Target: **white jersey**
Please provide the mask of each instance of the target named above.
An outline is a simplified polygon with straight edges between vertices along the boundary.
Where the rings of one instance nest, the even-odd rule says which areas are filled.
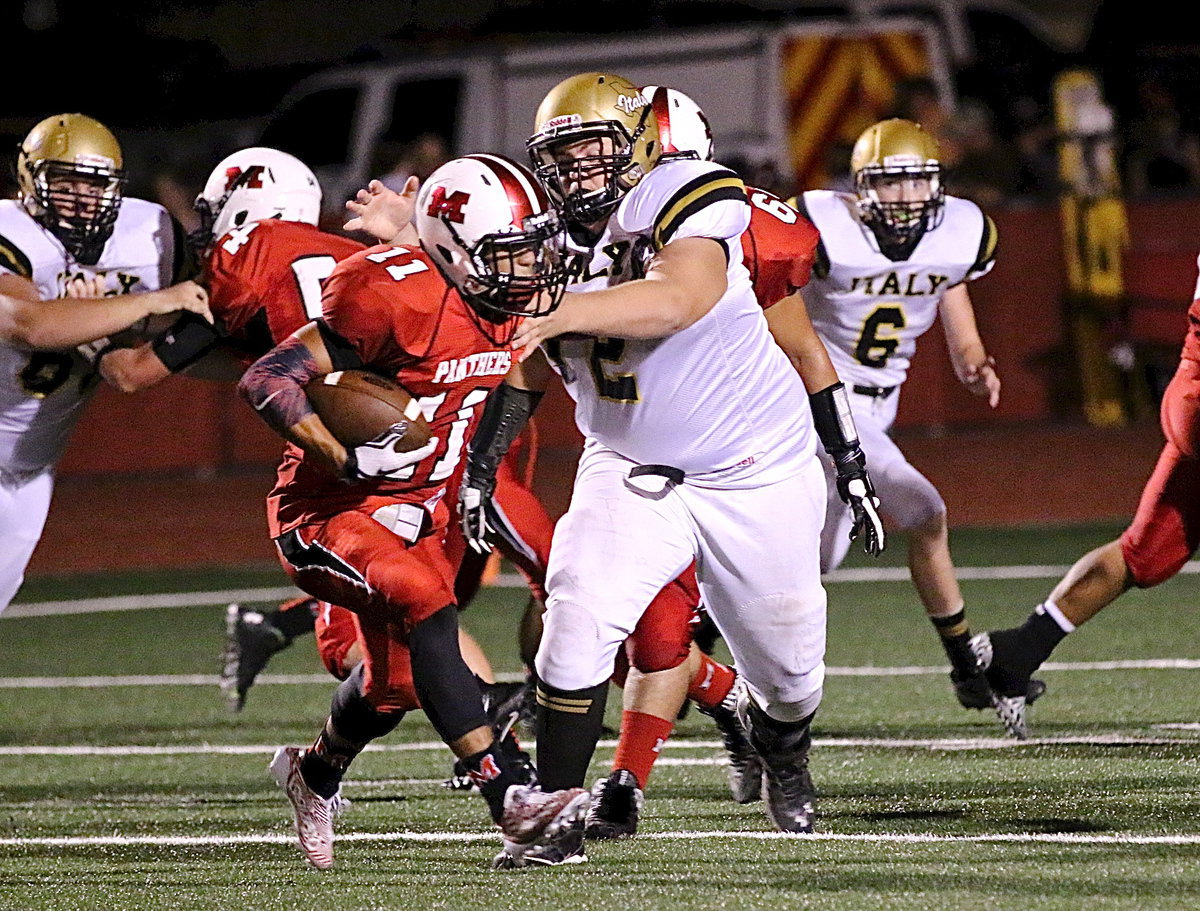
[[[810,281],[801,292],[809,314],[843,383],[854,385],[889,388],[903,384],[919,336],[929,329],[937,316],[939,303],[946,289],[986,274],[994,263],[996,232],[993,222],[972,201],[946,196],[943,221],[936,229],[925,232],[908,258],[894,262],[881,252],[873,232],[859,219],[854,195],[816,189],[800,196],[801,209],[820,231],[821,240]]]
[[[32,281],[43,300],[61,298],[67,281],[79,277],[104,276],[108,294],[151,291],[168,286],[175,276],[183,253],[175,224],[161,205],[129,197],[122,202],[114,229],[95,265],[79,265],[57,239],[30,216],[17,201],[0,200],[0,274],[14,274]],[[59,460],[78,417],[97,384],[93,367],[75,351],[29,351],[0,343],[0,477],[22,479],[41,473]]]
[[[690,327],[661,339],[567,338],[552,340],[545,348],[576,404],[576,422],[584,436],[637,463],[669,465],[684,471],[691,483],[717,487],[739,487],[768,483],[795,470],[798,461],[813,455],[815,443],[805,391],[794,369],[772,339],[743,262],[740,239],[750,220],[743,184],[733,172],[709,162],[678,160],[659,164],[621,201],[598,241],[584,253],[588,262],[573,290],[595,290],[641,277],[651,256],[673,239],[695,236],[715,238],[726,247],[728,290],[710,311]]]

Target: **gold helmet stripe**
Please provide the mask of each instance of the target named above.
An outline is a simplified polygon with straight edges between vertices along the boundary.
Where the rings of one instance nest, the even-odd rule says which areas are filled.
[[[31,261],[16,245],[0,234],[0,266],[24,278],[32,280],[33,272]]]
[[[653,240],[656,249],[662,249],[671,239],[678,227],[689,217],[711,204],[726,200],[736,200],[748,206],[743,182],[734,172],[722,169],[704,174],[687,183],[668,199],[655,222]]]
[[[998,232],[993,220],[986,213],[983,217],[984,223],[980,245],[976,261],[969,271],[976,272],[985,268],[994,260],[998,241]]]

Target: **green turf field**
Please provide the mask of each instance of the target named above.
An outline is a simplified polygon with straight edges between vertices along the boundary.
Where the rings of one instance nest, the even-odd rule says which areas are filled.
[[[44,601],[283,586],[280,572],[264,569],[30,580],[19,601],[50,615],[26,617],[27,605],[0,619],[4,655],[0,699],[0,909],[222,909],[617,909],[1196,909],[1200,902],[1200,577],[1185,574],[1151,592],[1133,592],[1060,647],[1043,675],[1051,690],[1030,713],[1035,740],[1021,746],[1004,739],[991,716],[963,711],[954,703],[934,635],[906,581],[830,583],[829,676],[811,766],[821,795],[818,837],[774,835],[760,805],[738,806],[728,799],[715,729],[695,711],[682,720],[650,783],[640,836],[629,842],[592,845],[587,865],[506,874],[487,869],[499,843],[478,796],[443,790],[449,755],[419,715],[357,761],[344,789],[354,804],[340,821],[336,868],[324,874],[306,869],[291,839],[290,808],[265,771],[276,744],[309,742],[326,716],[330,692],[309,639],[278,655],[239,716],[227,713],[214,684],[223,613],[222,604],[68,614]],[[1065,564],[1118,531],[1113,526],[1015,532],[963,531],[952,540],[960,567]],[[963,582],[975,629],[1018,622],[1054,584],[1046,577]],[[513,628],[523,597],[519,589],[489,589],[463,616],[502,672],[519,672]],[[878,565],[856,557],[848,568],[903,565],[895,542]],[[598,752],[594,774],[606,773],[612,743]]]

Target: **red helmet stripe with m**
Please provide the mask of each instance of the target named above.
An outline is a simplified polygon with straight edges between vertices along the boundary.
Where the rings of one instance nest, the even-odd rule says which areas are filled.
[[[664,153],[673,154],[679,151],[674,144],[671,138],[670,109],[667,87],[659,86],[655,90],[651,98],[651,106],[658,125],[661,148]]]
[[[512,225],[521,228],[526,218],[550,210],[549,198],[543,189],[536,181],[532,181],[519,167],[509,160],[501,156],[486,154],[476,154],[465,157],[478,161],[487,167],[498,179],[508,198],[513,217]]]

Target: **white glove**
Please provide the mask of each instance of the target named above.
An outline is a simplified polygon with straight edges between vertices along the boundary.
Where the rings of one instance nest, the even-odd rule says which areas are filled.
[[[439,441],[438,437],[433,437],[423,446],[407,452],[395,451],[395,445],[402,437],[408,425],[401,421],[374,439],[353,449],[345,467],[347,476],[354,479],[384,479],[403,480],[410,476],[415,465],[435,452]]]

